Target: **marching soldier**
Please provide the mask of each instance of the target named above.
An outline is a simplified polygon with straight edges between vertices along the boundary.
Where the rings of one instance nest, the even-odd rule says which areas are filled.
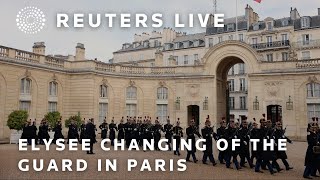
[[[62,133],[62,129],[61,118],[59,119],[57,123],[53,130],[54,132],[54,136],[53,143],[56,143],[56,140],[59,139],[64,139],[64,137]]]
[[[125,139],[127,148],[129,148],[129,146],[131,142],[131,135],[132,129],[131,118],[130,116],[130,120],[128,117],[126,124],[125,125]]]
[[[164,125],[165,138],[169,141],[167,143],[169,147],[169,151],[171,151],[172,134],[173,130],[173,126],[174,125],[170,124],[170,119],[168,115],[167,124]]]
[[[260,134],[259,134],[260,132],[258,127],[258,123],[257,123],[255,118],[253,118],[252,130],[251,131],[250,135],[250,139],[259,139]],[[250,161],[253,163],[254,157],[257,161],[258,156],[257,155],[257,151],[254,151],[251,147],[251,155]],[[251,142],[251,146],[252,147],[254,146],[253,145]]]
[[[106,116],[104,120],[103,121],[103,122],[99,127],[101,130],[101,139],[106,139],[107,138],[108,124],[107,122],[106,124]]]
[[[277,123],[276,121],[276,130],[274,134],[275,136],[276,142],[280,139],[287,139],[287,142],[292,143],[292,142],[289,138],[285,136],[285,129],[282,129],[282,124],[279,120]],[[275,150],[276,151],[276,155],[277,159],[281,159],[286,168],[286,170],[294,169],[289,165],[289,164],[286,159],[287,159],[287,156],[286,151],[279,151],[277,147],[277,143],[276,145]]]
[[[161,131],[163,131],[162,127],[159,123],[158,116],[155,121],[155,125],[153,127],[153,135],[155,143],[154,144],[155,150],[159,150],[159,148],[158,144],[161,138]]]
[[[116,124],[114,122],[114,117],[113,117],[110,124],[109,125],[110,132],[109,133],[109,137],[111,141],[111,145],[114,146],[115,132],[116,131],[118,130]]]
[[[232,146],[230,146],[232,143],[232,139],[238,139],[238,133],[239,127],[238,129],[236,122],[235,124],[234,120],[230,120],[230,123],[226,130],[224,137],[225,137],[229,145],[226,151],[225,150],[225,155],[226,167],[229,168],[230,168],[231,162],[231,158],[237,170],[241,169],[241,167],[239,167],[239,164],[237,158],[239,151],[238,147],[237,149],[236,147],[235,151],[232,151]]]
[[[224,117],[223,116],[221,123],[220,121],[220,126],[217,130],[216,136],[216,140],[223,139],[224,139],[224,137],[226,129],[226,122]],[[220,164],[224,164],[225,152],[226,151],[220,151],[219,149],[219,153],[218,158],[220,162]],[[223,147],[226,145],[223,143],[221,143],[221,146]]]
[[[177,123],[176,121],[176,125],[177,126],[173,127],[173,139],[175,139],[176,143],[175,152],[174,150],[174,155],[176,155],[180,156],[179,148],[180,146],[181,141],[181,137],[183,137],[183,130],[180,126],[180,122],[179,119],[180,121],[179,117]]]
[[[200,138],[201,136],[199,132],[198,131],[197,126],[196,128],[194,118],[190,120],[190,125],[186,130],[187,138],[188,139],[186,140],[191,139],[192,145],[192,146],[190,150],[188,150],[187,154],[186,161],[190,162],[190,156],[192,156],[194,163],[197,163],[198,159],[197,161],[195,154],[196,150],[195,143],[196,143],[195,140],[195,135],[196,135]]]
[[[85,117],[84,120],[83,120],[81,125],[80,128],[80,141],[79,139],[81,145],[82,143],[82,139],[85,139],[85,126],[86,128]]]
[[[313,175],[316,176],[316,174],[313,174],[311,173],[316,172],[316,164],[317,164],[316,160],[319,155],[315,153],[314,149],[315,147],[319,147],[318,134],[317,135],[318,129],[318,125],[315,123],[313,123],[309,125],[307,137],[308,147],[306,152],[305,161],[305,169],[303,175],[304,178],[309,179],[313,179],[309,176]]]
[[[38,137],[40,140],[40,144],[43,145],[44,145],[44,143],[43,139],[46,139],[48,141],[50,137],[48,133],[49,128],[48,125],[47,125],[45,120],[42,120],[40,125],[39,128]]]
[[[213,127],[211,127],[211,123],[208,116],[207,120],[206,118],[205,126],[202,130],[202,137],[206,140],[204,144],[205,146],[206,144],[206,149],[203,153],[203,158],[202,160],[203,164],[207,164],[207,159],[208,157],[210,161],[215,167],[216,163],[213,154],[213,146],[212,148],[213,142],[213,136],[214,130],[213,132]]]
[[[244,119],[243,119],[241,123],[242,127],[239,131],[239,135],[241,140],[240,147],[240,165],[241,167],[245,167],[245,161],[247,160],[249,164],[250,168],[252,168],[254,167],[251,160],[250,155],[250,133],[252,129],[248,127],[248,123],[246,118]]]
[[[35,143],[37,146],[38,142],[37,130],[36,123],[36,118],[32,123],[31,130],[32,134],[31,132],[32,136],[31,134],[33,140],[34,139],[35,139]]]
[[[96,141],[95,126],[93,123],[94,121],[93,117],[91,120],[90,119],[86,125],[85,130],[85,135],[86,139],[89,139],[90,141],[90,150],[86,152],[88,153],[86,154],[94,154],[93,151],[93,145]]]
[[[68,142],[69,144],[69,140],[72,139],[79,139],[78,129],[76,124],[75,124],[74,120],[71,120],[71,124],[69,125],[68,138]]]
[[[122,117],[119,124],[118,125],[118,140],[124,139],[125,135],[125,126],[123,122],[124,121],[124,117]]]
[[[136,117],[134,117],[133,120],[132,127],[131,136],[131,140],[134,139],[138,142],[139,140],[139,133],[140,129],[138,128],[140,128],[137,122]]]

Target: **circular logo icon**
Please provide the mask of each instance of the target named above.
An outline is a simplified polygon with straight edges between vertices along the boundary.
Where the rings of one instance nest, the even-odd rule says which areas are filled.
[[[44,13],[38,8],[36,7],[29,6],[24,8],[19,11],[16,17],[16,23],[18,28],[23,32],[27,34],[35,34],[41,31],[45,25],[45,21],[46,21]]]

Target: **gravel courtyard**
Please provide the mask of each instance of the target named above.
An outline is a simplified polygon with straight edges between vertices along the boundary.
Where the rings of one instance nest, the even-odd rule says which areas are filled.
[[[182,152],[180,157],[173,155],[173,152],[164,152],[156,151],[152,152],[134,151],[112,151],[106,152],[100,149],[100,143],[94,145],[94,155],[88,155],[84,152],[79,150],[75,152],[65,151],[59,152],[52,148],[50,151],[45,151],[43,145],[42,151],[34,152],[29,151],[25,152],[18,152],[18,145],[0,144],[0,179],[302,179],[302,175],[304,168],[304,158],[307,143],[303,142],[295,142],[292,144],[288,144],[289,164],[295,168],[289,171],[283,171],[274,175],[270,175],[269,171],[264,171],[264,173],[255,173],[252,169],[244,168],[239,171],[232,169],[226,169],[224,165],[219,164],[214,167],[210,165],[205,165],[201,163],[202,156],[202,152],[197,152],[198,163],[187,162],[187,170],[184,172],[178,172],[176,164],[177,160],[185,158],[187,152]],[[76,167],[72,166],[72,172],[64,171],[61,170],[61,159],[71,159],[75,165],[76,159],[83,159],[87,161],[88,165],[87,169],[83,172],[76,172]],[[103,164],[101,173],[97,171],[97,160],[101,158],[103,163],[105,159],[117,159],[118,166],[117,172],[105,171],[105,167]],[[154,164],[154,159],[164,159],[166,162],[166,172],[159,171],[155,173]],[[40,172],[35,172],[32,167],[32,159],[44,159],[44,170]],[[18,162],[22,159],[29,159],[30,172],[21,172],[18,168]],[[139,172],[143,159],[148,159],[151,165],[153,172]],[[46,172],[47,167],[50,159],[55,159],[60,172]],[[127,159],[131,159],[129,158],[138,160],[138,166],[130,172],[127,171]],[[169,172],[169,160],[174,159],[174,172]],[[284,169],[282,162],[278,161],[280,165]],[[217,153],[214,154],[216,161],[217,159]]]

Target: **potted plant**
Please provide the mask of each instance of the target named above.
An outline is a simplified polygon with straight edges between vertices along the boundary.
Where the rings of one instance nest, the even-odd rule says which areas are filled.
[[[55,138],[54,137],[54,132],[52,131],[53,129],[54,128],[61,117],[61,116],[60,112],[56,111],[54,112],[49,112],[44,116],[46,117],[44,117],[47,122],[49,126],[50,131],[48,132],[50,136],[51,139]]]
[[[82,121],[80,115],[78,114],[79,115],[71,116],[66,120],[65,121],[65,127],[68,128],[71,123],[72,119],[74,121],[78,128],[80,128],[80,127],[82,123]]]
[[[7,125],[11,130],[10,143],[18,143],[19,139],[20,139],[22,134],[22,130],[24,127],[27,121],[28,117],[28,112],[23,110],[16,110],[12,112],[11,112],[9,116],[8,115]]]

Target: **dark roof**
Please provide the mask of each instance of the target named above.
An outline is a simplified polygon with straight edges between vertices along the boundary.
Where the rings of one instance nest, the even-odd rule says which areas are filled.
[[[226,25],[222,28],[213,27],[211,26],[212,27],[207,27],[206,32],[207,35],[221,34],[224,33],[235,32],[236,30],[236,23],[230,23],[228,24],[224,24]],[[246,30],[247,30],[247,21],[239,21],[238,24],[238,29],[239,31]],[[233,30],[228,30],[227,26],[231,24],[235,25],[234,26]]]

